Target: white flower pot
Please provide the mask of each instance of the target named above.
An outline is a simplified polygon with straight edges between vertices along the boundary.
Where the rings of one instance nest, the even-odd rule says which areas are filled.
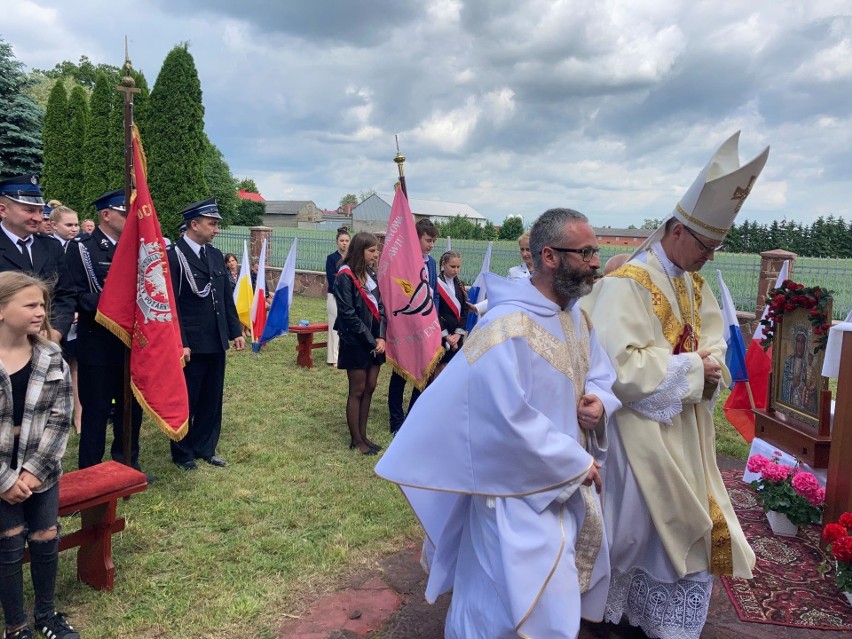
[[[798,525],[792,523],[785,514],[775,511],[767,511],[766,515],[773,533],[780,536],[796,536],[798,528]]]

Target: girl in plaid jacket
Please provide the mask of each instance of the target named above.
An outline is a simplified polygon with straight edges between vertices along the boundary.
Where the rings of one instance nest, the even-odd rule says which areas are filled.
[[[35,603],[34,615],[37,631],[48,638],[79,639],[79,635],[54,608],[54,596],[58,559],[58,529],[59,481],[62,471],[61,462],[70,430],[72,397],[69,370],[62,358],[59,346],[40,336],[49,334],[49,290],[43,282],[21,272],[2,272],[0,276],[0,597],[6,624],[5,638],[30,639],[32,635],[23,607],[23,559],[25,543],[29,546]]]

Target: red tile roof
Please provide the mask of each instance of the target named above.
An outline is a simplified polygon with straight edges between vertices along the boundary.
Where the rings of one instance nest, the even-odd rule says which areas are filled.
[[[259,194],[240,189],[238,192],[238,197],[244,200],[249,200],[257,202],[265,202],[265,199]]]

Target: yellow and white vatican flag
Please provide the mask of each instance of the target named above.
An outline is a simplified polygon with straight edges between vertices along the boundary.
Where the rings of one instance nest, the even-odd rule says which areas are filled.
[[[238,279],[234,291],[234,300],[240,321],[246,328],[251,329],[252,325],[251,316],[250,312],[253,298],[253,289],[251,281],[251,277],[249,256],[247,246],[247,242],[244,241],[244,250]]]

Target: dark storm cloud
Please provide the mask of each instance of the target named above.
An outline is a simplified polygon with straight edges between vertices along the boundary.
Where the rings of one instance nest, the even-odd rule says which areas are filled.
[[[164,12],[196,17],[203,14],[225,16],[250,23],[261,33],[285,33],[299,38],[327,43],[338,43],[359,46],[374,46],[383,42],[387,31],[411,22],[423,13],[422,3],[401,2],[396,0],[372,0],[365,2],[350,0],[281,1],[271,0],[244,0],[240,2],[229,0],[155,0]]]
[[[117,63],[124,49],[121,35],[129,29],[132,57],[152,86],[166,53],[178,43],[188,41],[201,78],[208,136],[223,152],[235,175],[256,177],[265,196],[274,199],[312,199],[321,207],[334,207],[342,194],[370,187],[388,191],[395,174],[393,133],[398,133],[409,164],[410,185],[419,197],[467,202],[499,222],[508,211],[534,215],[553,205],[568,204],[617,225],[667,213],[718,144],[735,130],[742,129],[742,155],[748,160],[766,144],[772,144],[770,158],[745,215],[777,216],[787,209],[848,212],[850,113],[848,96],[852,94],[852,21],[842,3],[821,2],[687,3],[666,0],[632,3],[533,0],[321,1],[156,0],[141,7],[129,0],[28,0],[9,4],[4,32],[26,65],[42,68],[85,54],[97,62]],[[16,24],[37,24],[39,28],[13,30]]]

